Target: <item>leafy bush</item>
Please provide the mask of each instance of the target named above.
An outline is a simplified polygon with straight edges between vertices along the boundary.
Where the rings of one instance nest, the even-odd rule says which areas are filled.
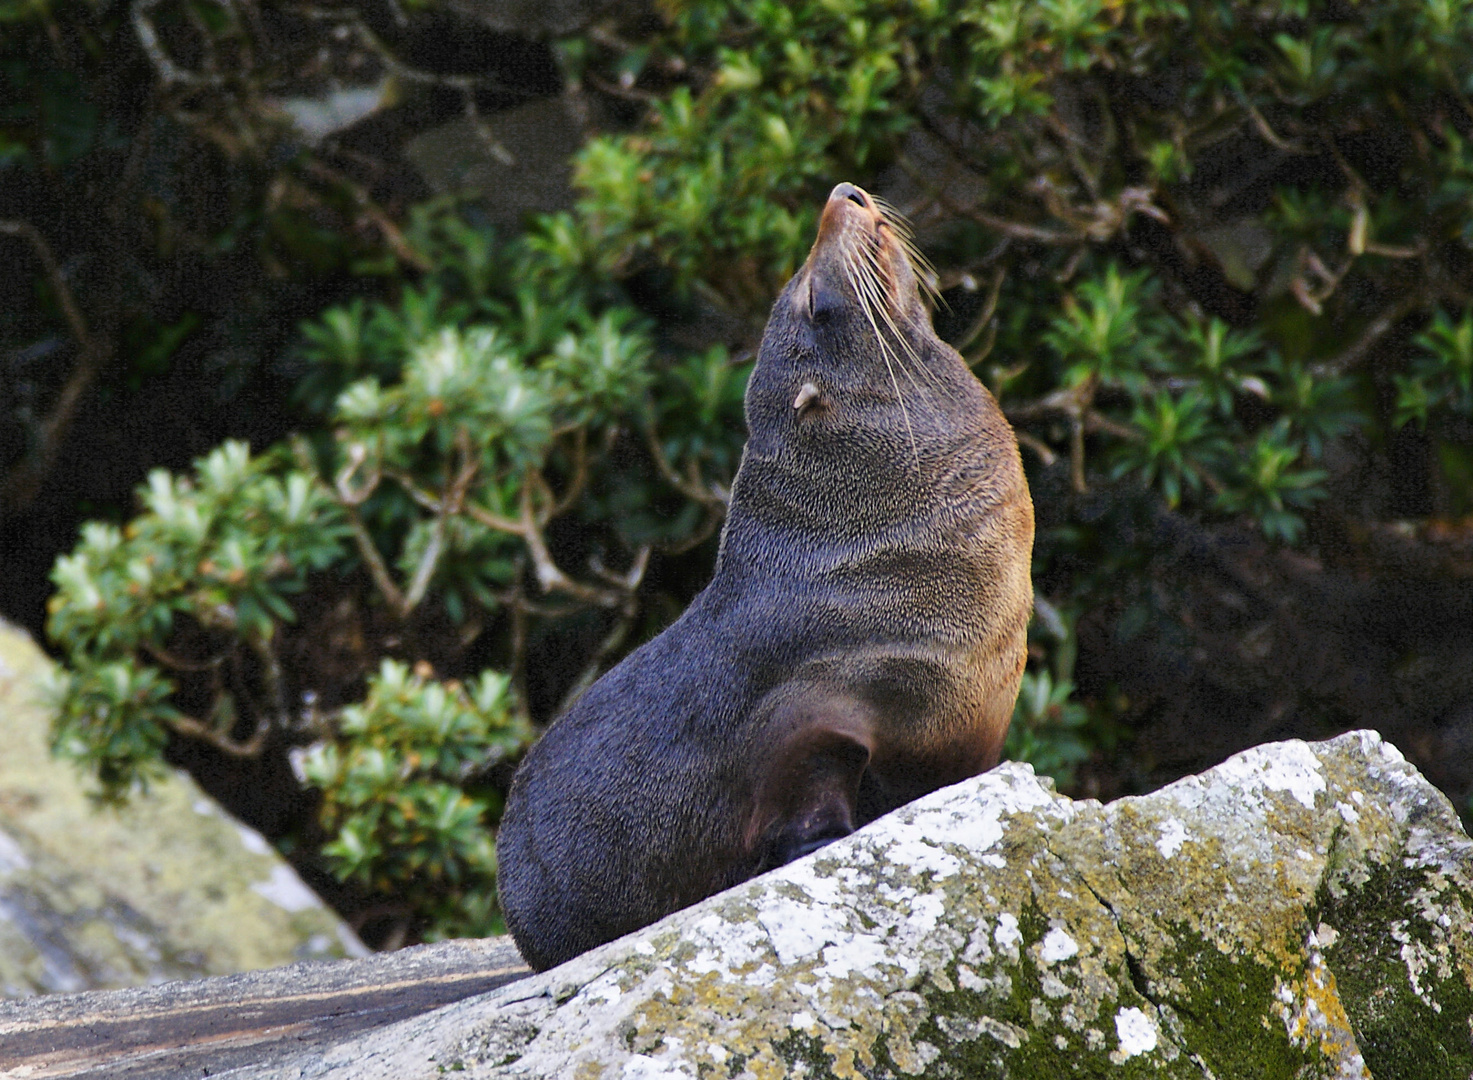
[[[157,769],[171,737],[197,741],[235,760],[309,747],[301,775],[322,793],[323,856],[338,876],[406,907],[421,936],[496,930],[493,849],[486,830],[500,810],[495,791],[467,795],[497,760],[513,758],[531,737],[524,694],[513,696],[508,679],[488,671],[467,690],[408,677],[403,666],[384,659],[362,705],[328,708],[344,687],[298,658],[315,628],[300,625],[293,601],[312,579],[322,591],[369,591],[373,608],[416,647],[445,619],[455,626],[450,661],[479,637],[489,614],[502,609],[516,622],[508,665],[523,683],[528,623],[565,621],[580,612],[604,613],[603,638],[566,693],[589,684],[639,615],[635,598],[654,544],[676,548],[705,540],[719,521],[722,492],[701,486],[705,461],[731,469],[744,376],[718,347],[656,373],[643,319],[628,305],[610,305],[528,244],[507,244],[493,270],[486,236],[450,220],[423,214],[413,235],[442,269],[394,307],[356,303],[331,310],[303,332],[314,376],[303,385],[308,402],[332,399],[328,430],[252,458],[243,443],[229,442],[198,463],[191,480],[156,471],[139,496],[145,512],[125,530],[91,523],[74,553],[57,561],[49,631],[68,654],[69,673],[58,688],[57,748],[93,770],[106,798],[120,799]],[[666,516],[656,503],[671,487],[654,476],[611,483],[608,452],[630,423],[696,512]],[[624,564],[615,570],[592,548],[584,571],[570,572],[557,559],[549,531],[576,509],[583,528],[606,533]],[[650,401],[655,382],[682,392]]]
[[[430,936],[470,936],[487,933],[495,924],[495,848],[486,826],[495,796],[470,796],[466,791],[485,770],[524,748],[530,732],[511,714],[507,678],[489,671],[470,685],[434,682],[398,663],[387,659],[371,682],[364,702],[342,710],[333,742],[318,742],[302,758],[302,774],[323,793],[322,821],[335,838],[322,849],[340,875],[386,894],[396,894],[430,921]]]
[[[1144,505],[1200,526],[1251,526],[1268,545],[1315,545],[1344,531],[1343,519],[1473,512],[1473,165],[1473,12],[1465,2],[1083,3],[699,0],[672,10],[669,23],[562,43],[565,76],[573,88],[616,87],[648,107],[632,128],[596,136],[576,159],[579,206],[498,240],[461,206],[420,207],[402,236],[404,286],[395,299],[337,306],[303,328],[301,402],[319,420],[288,450],[218,450],[188,483],[157,477],[127,535],[96,525],[58,566],[51,629],[74,674],[63,696],[57,741],[119,792],[148,770],[171,739],[204,739],[228,752],[307,745],[338,870],[408,902],[439,933],[491,926],[491,857],[469,824],[495,820],[492,795],[456,796],[479,758],[515,753],[530,717],[543,721],[698,588],[740,449],[739,398],[763,311],[805,253],[827,187],[847,177],[883,193],[911,214],[948,304],[937,320],[1001,399],[1025,446],[1041,523],[1034,576],[1046,601],[1085,620],[1152,591],[1149,537],[1132,525],[1109,551],[1105,526]],[[1072,620],[1038,639],[1008,749],[1063,778],[1108,747],[1105,703],[1071,699],[1077,644]],[[300,659],[326,623],[314,596],[346,597],[363,643],[348,677]],[[461,676],[492,664],[510,680],[443,692],[378,661],[387,655]],[[1386,463],[1408,439],[1432,449],[1416,477]],[[390,775],[413,781],[397,801],[379,794]],[[691,323],[724,327],[692,345]]]

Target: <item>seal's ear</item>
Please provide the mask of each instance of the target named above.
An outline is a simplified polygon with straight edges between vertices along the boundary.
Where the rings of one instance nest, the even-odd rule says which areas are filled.
[[[759,873],[797,859],[854,830],[859,786],[873,750],[873,736],[867,708],[849,698],[838,697],[830,700],[808,701],[780,710],[788,715],[775,717],[774,729],[787,732],[767,755],[756,785],[756,793],[744,840]]]

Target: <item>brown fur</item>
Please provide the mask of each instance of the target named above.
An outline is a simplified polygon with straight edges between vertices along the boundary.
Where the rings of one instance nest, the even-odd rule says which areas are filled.
[[[514,781],[499,839],[501,897],[508,924],[529,963],[543,969],[800,855],[918,796],[992,766],[998,760],[1023,670],[1031,599],[1032,508],[1012,432],[992,396],[932,329],[903,226],[858,188],[843,183],[830,195],[810,257],[775,303],[746,399],[749,431],[713,580],[678,621],[599,680],[535,746]]]

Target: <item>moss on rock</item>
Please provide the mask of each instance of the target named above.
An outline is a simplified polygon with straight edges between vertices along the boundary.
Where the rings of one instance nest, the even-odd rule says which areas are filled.
[[[117,987],[279,966],[296,960],[364,954],[363,947],[258,834],[229,818],[183,774],[170,775],[122,809],[98,807],[88,796],[78,771],[49,755],[49,717],[39,691],[52,664],[24,633],[0,622],[0,838],[0,997]]]
[[[1473,849],[1446,800],[1373,733],[1355,733],[1324,743],[1261,747],[1155,793],[1106,805],[1065,800],[1016,763],[929,796],[810,856],[535,978],[342,1046],[303,1065],[302,1075],[341,1080],[420,1077],[450,1061],[477,1078],[546,1076],[899,1078],[1216,1077],[1285,1080],[1468,1076],[1473,950]],[[513,1014],[522,1021],[514,1045],[497,1032]]]

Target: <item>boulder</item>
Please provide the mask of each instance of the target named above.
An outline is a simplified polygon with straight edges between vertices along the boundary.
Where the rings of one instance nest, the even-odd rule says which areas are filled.
[[[202,1059],[194,1000],[227,1001],[235,990],[219,980],[150,989],[150,1016],[177,1015],[150,1038],[191,1044],[188,1070],[162,1051],[144,1059],[119,1040],[112,1075],[138,1078],[202,1074],[241,1080],[469,1077],[1002,1077],[1044,1080],[1064,1076],[1467,1080],[1473,1068],[1473,847],[1446,798],[1374,732],[1356,732],[1322,743],[1287,742],[1259,747],[1151,794],[1105,805],[1062,798],[1026,766],[1013,763],[918,801],[807,857],[540,975],[521,975],[503,945],[490,945],[463,985],[503,980],[498,989],[384,1025],[363,1023],[310,1046],[257,1036],[249,1053]],[[0,1074],[51,1075],[38,1055],[6,1062],[7,1047],[74,1040],[89,1038],[93,1062],[107,1062],[106,1020],[130,1018],[129,992],[0,1005]],[[422,954],[321,966],[326,980],[359,995],[375,984],[382,1018],[396,993],[420,993],[436,966]],[[266,974],[241,1001],[253,1009],[281,994],[271,1021],[298,1032],[344,1009],[334,994],[293,994],[295,979]]]
[[[571,157],[583,143],[584,128],[568,97],[550,97],[539,99],[474,120],[463,115],[417,135],[404,146],[405,154],[431,189],[440,194],[458,195],[473,193],[482,200],[484,212],[496,225],[516,229],[528,214],[553,212],[573,205]]]
[[[129,986],[285,965],[295,960],[367,955],[367,950],[258,833],[233,820],[182,773],[171,774],[119,810],[98,805],[88,796],[85,780],[75,768],[49,754],[49,717],[39,691],[52,664],[23,632],[0,622],[0,955],[0,997]]]
[[[1449,802],[1373,732],[1355,732],[1320,744],[1289,742],[1248,750],[1202,775],[1108,805],[1064,799],[1025,765],[1011,764],[924,798],[807,857],[550,971],[299,1059],[229,1073],[233,1078],[429,1078],[451,1071],[474,1077],[1052,1077],[1080,1075],[1246,1078],[1455,1078],[1473,1074],[1473,848]]]
[[[509,938],[445,942],[413,947],[360,960],[303,962],[269,970],[144,987],[0,1001],[0,1080],[161,1080],[226,1075],[232,1067],[308,1053],[357,1033],[481,993],[529,973]]]

